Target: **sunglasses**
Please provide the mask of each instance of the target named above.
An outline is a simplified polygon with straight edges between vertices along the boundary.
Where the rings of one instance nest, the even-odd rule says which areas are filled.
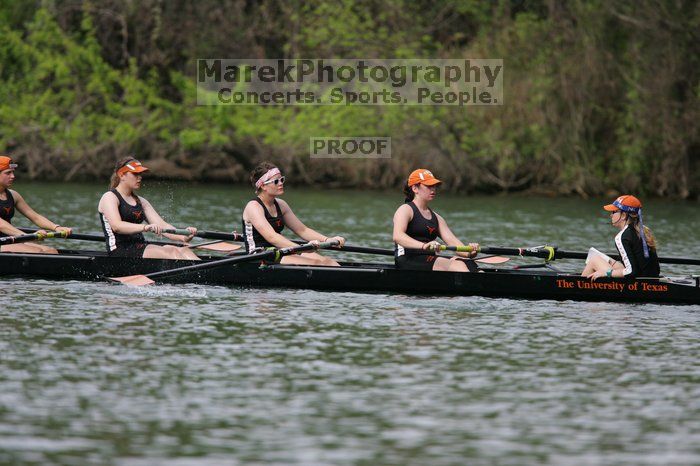
[[[282,184],[285,182],[285,178],[283,175],[282,177],[264,182],[263,185],[273,184],[278,185],[278,184]]]

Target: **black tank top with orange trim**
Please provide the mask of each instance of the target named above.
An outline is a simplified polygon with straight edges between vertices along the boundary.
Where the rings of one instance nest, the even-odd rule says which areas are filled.
[[[436,240],[439,236],[439,225],[437,215],[432,209],[428,208],[431,214],[431,219],[426,219],[420,212],[420,211],[414,202],[408,202],[413,212],[413,216],[406,229],[406,234],[416,240],[425,243]],[[405,254],[410,254],[397,244],[395,244],[395,256],[399,256]]]
[[[108,253],[118,248],[136,243],[145,243],[145,238],[142,233],[130,234],[122,234],[114,233],[106,217],[102,213],[98,213],[105,236],[107,249]],[[135,206],[129,205],[116,189],[109,189],[116,196],[119,202],[118,210],[122,221],[137,224],[143,223],[146,219],[143,207],[137,195],[133,195],[137,202]]]
[[[242,224],[246,249],[248,253],[257,248],[261,247],[265,248],[274,246],[264,238],[251,223],[242,220]],[[259,203],[263,209],[265,217],[276,233],[281,233],[285,226],[280,206],[276,199],[274,200],[277,216],[272,216],[260,198],[256,197],[251,200]]]
[[[0,219],[4,220],[10,223],[15,213],[15,202],[14,198],[9,189],[6,189],[5,191],[7,198],[4,200],[0,199]],[[0,237],[5,237],[9,235],[7,235],[1,232],[0,233]]]

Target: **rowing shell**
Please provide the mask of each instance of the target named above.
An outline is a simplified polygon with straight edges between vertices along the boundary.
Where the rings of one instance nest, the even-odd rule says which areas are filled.
[[[195,283],[232,286],[291,288],[337,291],[397,293],[415,295],[477,296],[509,298],[685,304],[700,304],[700,284],[698,278],[676,279],[634,279],[604,278],[594,282],[576,275],[564,274],[549,270],[485,269],[484,273],[439,272],[399,270],[392,264],[358,263],[342,263],[343,267],[320,267],[248,263],[180,275],[164,281],[171,283]],[[14,276],[34,278],[84,280],[103,280],[108,277],[150,273],[187,265],[193,262],[156,259],[114,258],[101,251],[63,251],[58,255],[15,253],[0,253],[0,276]]]

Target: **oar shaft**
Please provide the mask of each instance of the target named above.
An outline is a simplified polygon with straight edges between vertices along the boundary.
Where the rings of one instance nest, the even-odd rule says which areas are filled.
[[[232,265],[238,262],[242,262],[251,261],[259,259],[262,260],[269,257],[273,257],[277,251],[274,250],[269,250],[249,255],[218,260],[211,262],[206,262],[198,264],[147,274],[144,276],[150,279],[162,278],[200,270],[214,268],[226,265]]]
[[[316,249],[315,246],[308,243],[300,246],[277,249],[271,249],[252,254],[208,262],[147,274],[144,276],[150,279],[167,277],[200,270],[217,268],[226,265],[230,265],[242,262],[247,262],[269,258],[273,258],[278,260],[287,255]],[[319,248],[327,248],[337,244],[334,240],[333,242],[319,243]]]
[[[484,254],[526,256],[543,258],[548,260],[561,259],[576,259],[585,260],[588,256],[587,252],[557,250],[556,245],[536,248],[516,248],[494,247],[480,247],[478,251]],[[669,257],[658,257],[659,263],[690,265],[700,265],[700,259]],[[460,252],[471,252],[472,248],[468,246],[441,246],[440,250],[448,250]],[[608,254],[608,256],[616,260],[621,260],[620,254]]]
[[[209,231],[203,230],[205,231],[198,231],[194,236],[205,239],[227,240],[230,241],[243,241],[243,235],[236,233],[227,233],[221,232]],[[186,229],[165,229],[162,233],[189,236],[190,232]]]
[[[87,234],[71,232],[71,233],[67,238],[69,239],[91,241],[98,242],[105,242],[105,238],[103,235],[93,234]],[[167,245],[180,246],[184,245],[181,243],[162,241],[147,241],[148,244],[152,244],[160,246]],[[18,228],[22,231],[26,233],[34,233],[38,230],[34,228]],[[196,247],[201,245],[192,245],[192,247]],[[189,234],[186,229],[185,231],[187,235]]]

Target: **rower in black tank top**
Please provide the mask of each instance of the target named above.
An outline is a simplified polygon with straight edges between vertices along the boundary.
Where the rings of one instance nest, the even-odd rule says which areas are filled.
[[[102,213],[99,213],[101,224],[105,235],[107,251],[110,255],[124,257],[142,257],[146,246],[145,236],[141,233],[133,234],[119,234],[114,232],[106,218]],[[138,197],[134,194],[137,204],[133,206],[127,203],[120,193],[115,189],[109,189],[118,198],[119,204],[118,208],[121,219],[126,222],[137,224],[143,223],[146,219],[142,205]]]
[[[246,249],[248,253],[257,248],[261,247],[265,248],[273,246],[258,232],[252,224],[242,220],[242,224]],[[272,216],[262,201],[257,197],[250,199],[259,203],[262,207],[264,211],[265,217],[276,233],[281,233],[285,226],[280,206],[275,198],[274,203],[277,215],[276,216]]]
[[[0,219],[4,220],[10,223],[15,213],[15,202],[10,190],[6,188],[5,192],[7,197],[5,200],[0,199]],[[0,233],[0,237],[5,237],[9,235],[7,235],[1,232]]]
[[[426,219],[420,212],[414,202],[408,202],[413,212],[413,216],[411,220],[407,225],[406,234],[412,238],[423,243],[434,241],[439,237],[439,227],[437,215],[429,207],[428,209],[431,215],[431,219]],[[395,263],[398,268],[416,270],[431,270],[437,257],[436,255],[414,253],[407,251],[401,246],[395,243]]]

